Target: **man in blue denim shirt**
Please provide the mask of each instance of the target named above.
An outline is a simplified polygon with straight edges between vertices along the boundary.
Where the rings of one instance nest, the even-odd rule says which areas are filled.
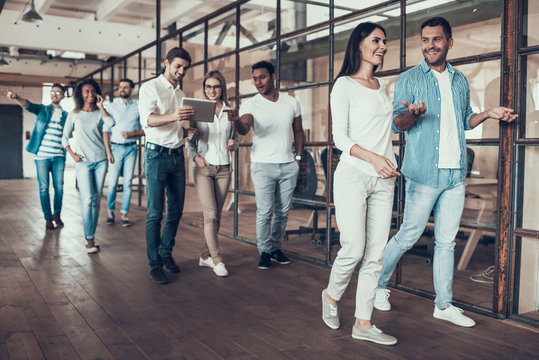
[[[61,219],[60,215],[62,207],[63,193],[63,185],[65,162],[65,151],[61,143],[62,132],[68,113],[61,108],[60,102],[64,97],[65,89],[62,85],[55,83],[51,89],[51,99],[52,103],[49,105],[37,104],[32,103],[26,99],[20,97],[15,92],[8,90],[7,95],[8,99],[16,101],[22,107],[28,111],[36,115],[36,122],[26,149],[29,152],[35,154],[34,159],[36,166],[40,197],[41,206],[46,222],[46,229],[51,230],[64,225]],[[54,196],[53,205],[54,213],[51,212],[51,207],[49,191],[49,172],[52,176],[52,180],[54,189]]]
[[[390,310],[388,282],[400,257],[414,245],[424,231],[431,212],[434,207],[435,241],[433,267],[433,278],[436,295],[433,317],[466,327],[474,327],[475,321],[464,315],[462,310],[452,305],[452,282],[453,278],[455,237],[458,231],[465,195],[464,180],[467,168],[465,130],[472,129],[489,118],[512,122],[516,117],[511,108],[497,107],[474,115],[470,105],[470,89],[465,76],[446,62],[448,50],[453,46],[451,27],[445,18],[437,17],[428,20],[421,25],[421,36],[422,50],[425,60],[419,65],[401,74],[397,80],[395,88],[393,132],[404,132],[406,137],[405,155],[401,171],[406,177],[406,199],[403,222],[397,234],[389,242],[383,255],[383,266],[375,301],[375,308],[385,311]]]

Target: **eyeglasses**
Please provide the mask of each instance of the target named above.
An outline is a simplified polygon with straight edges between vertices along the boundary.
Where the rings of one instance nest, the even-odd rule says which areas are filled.
[[[210,85],[205,85],[205,89],[208,90],[219,90],[223,87],[220,85],[216,85],[214,86]]]
[[[51,91],[50,94],[53,95],[63,95],[63,92],[59,91]]]

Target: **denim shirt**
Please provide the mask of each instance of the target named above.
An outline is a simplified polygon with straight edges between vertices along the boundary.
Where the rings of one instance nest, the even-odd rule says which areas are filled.
[[[441,106],[439,84],[431,69],[424,60],[421,64],[401,74],[396,81],[394,99],[394,107],[392,128],[395,133],[399,132],[395,125],[395,118],[409,110],[400,102],[403,100],[418,105],[421,99],[426,105],[426,111],[408,130],[404,131],[406,141],[404,159],[400,170],[402,174],[414,181],[429,186],[438,187],[438,167],[440,135]],[[464,131],[471,129],[469,122],[470,118],[473,114],[470,104],[470,91],[468,83],[464,75],[447,63],[453,98],[460,148],[460,164],[461,174],[466,174],[467,161],[466,156],[466,141]]]
[[[38,151],[46,131],[48,123],[50,122],[54,109],[52,105],[34,104],[27,100],[27,105],[25,109],[30,112],[36,115],[36,122],[26,149],[29,153],[37,154]],[[62,113],[60,121],[62,126],[64,126],[68,113],[62,109]],[[65,154],[65,148],[64,151]]]
[[[135,131],[141,129],[138,104],[131,99],[127,104],[122,98],[117,98],[105,108],[107,111],[115,121],[114,127],[104,126],[103,131],[111,133],[110,141],[119,144],[132,143],[136,142],[137,138],[130,138],[126,139],[122,137],[122,132],[127,131]]]

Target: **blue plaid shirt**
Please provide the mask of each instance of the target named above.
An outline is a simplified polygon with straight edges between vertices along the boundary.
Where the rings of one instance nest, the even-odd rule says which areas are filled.
[[[418,105],[421,99],[426,105],[426,112],[408,130],[404,131],[406,141],[404,159],[400,170],[403,175],[416,182],[433,187],[438,187],[438,166],[440,135],[441,103],[438,81],[425,60],[420,64],[401,74],[396,81],[394,97],[394,107],[392,128],[395,133],[399,132],[395,125],[394,121],[397,116],[409,110],[400,102],[403,100]],[[473,113],[470,103],[470,90],[467,80],[463,74],[447,63],[453,98],[460,148],[460,162],[461,174],[465,175],[467,167],[465,130],[471,129],[469,121]]]

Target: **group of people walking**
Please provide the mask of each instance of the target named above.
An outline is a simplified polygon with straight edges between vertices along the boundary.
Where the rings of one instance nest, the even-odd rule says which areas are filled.
[[[251,67],[252,77],[258,94],[244,102],[239,109],[230,108],[225,77],[218,71],[210,71],[203,79],[202,86],[205,97],[217,103],[212,122],[193,122],[194,107],[180,105],[184,94],[179,84],[191,65],[191,55],[183,48],[173,48],[166,54],[164,73],[140,86],[138,106],[131,100],[134,84],[128,78],[120,81],[119,98],[105,107],[99,84],[87,79],[77,86],[74,95],[76,109],[68,114],[58,105],[66,90],[56,83],[51,90],[52,105],[46,106],[33,104],[9,90],[7,96],[38,116],[27,150],[35,154],[43,210],[48,230],[64,224],[60,219],[65,149],[75,159],[81,202],[84,234],[88,253],[99,252],[99,244],[94,238],[105,175],[110,163],[107,223],[113,224],[117,182],[121,170],[124,178],[121,225],[127,226],[131,179],[136,156],[136,138],[145,134],[144,168],[147,198],[146,241],[151,281],[165,285],[169,280],[164,270],[176,273],[180,271],[172,255],[185,197],[185,169],[184,146],[195,167],[194,180],[203,210],[205,239],[199,261],[200,266],[212,268],[217,276],[228,276],[218,241],[219,221],[231,179],[231,153],[238,148],[238,134],[246,136],[252,127],[251,174],[255,190],[257,247],[260,255],[258,269],[269,270],[273,261],[284,265],[291,262],[280,249],[303,152],[304,142],[300,104],[296,99],[277,90],[275,69],[271,63],[262,60]],[[393,103],[386,95],[386,83],[374,74],[381,69],[387,51],[385,30],[382,26],[369,22],[360,24],[351,32],[342,67],[333,84],[330,100],[335,146],[343,151],[334,176],[334,200],[341,247],[333,264],[327,288],[322,291],[322,319],[330,329],[340,328],[338,305],[358,263],[359,267],[352,337],[385,345],[395,344],[398,340],[377,328],[371,321],[373,310],[390,311],[388,282],[400,257],[418,241],[434,209],[435,235],[433,277],[436,296],[433,316],[468,328],[476,323],[451,303],[455,240],[464,204],[464,180],[467,166],[465,132],[490,118],[511,122],[517,117],[511,108],[499,106],[474,115],[470,105],[470,89],[465,76],[447,62],[447,54],[453,43],[451,26],[444,18],[436,17],[423,22],[420,32],[423,62],[400,75],[396,82]],[[404,218],[399,230],[388,242],[396,176],[406,176]],[[406,139],[404,160],[399,168],[392,149],[391,130],[404,133]],[[50,211],[49,172],[55,189],[54,210]],[[72,149],[69,140],[75,129],[76,149]],[[166,223],[161,227],[166,200]]]

